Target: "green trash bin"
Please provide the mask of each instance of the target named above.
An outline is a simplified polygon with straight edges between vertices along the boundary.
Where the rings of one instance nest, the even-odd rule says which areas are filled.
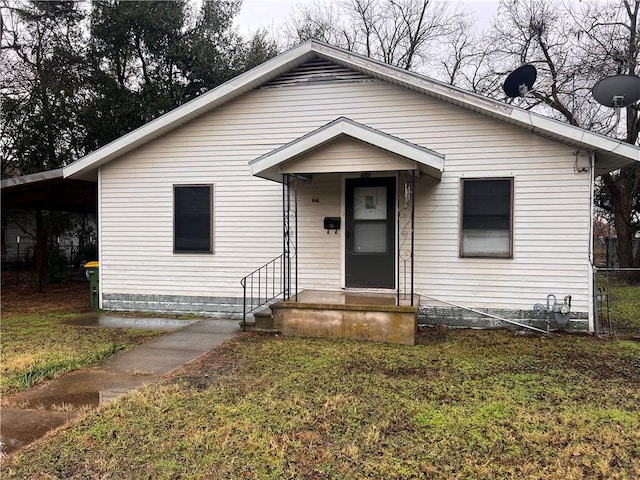
[[[90,283],[90,292],[91,306],[94,310],[99,308],[99,262],[97,261],[87,262],[84,266],[86,276]]]

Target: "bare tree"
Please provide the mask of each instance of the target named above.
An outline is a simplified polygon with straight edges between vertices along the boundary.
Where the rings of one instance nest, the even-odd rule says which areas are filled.
[[[327,42],[407,70],[424,70],[430,62],[436,63],[438,57],[438,44],[455,30],[455,20],[462,15],[450,9],[446,3],[433,0],[342,0],[338,2],[328,2],[317,1],[309,5],[299,6],[286,22],[285,31],[289,46],[314,37]]]
[[[490,54],[491,50],[485,45],[482,33],[475,28],[475,19],[466,14],[456,14],[451,23],[451,29],[438,45],[439,65],[430,72],[434,76],[452,85],[458,86],[474,92],[488,95],[500,90],[500,79],[496,74],[496,66],[491,63],[493,57]]]
[[[603,7],[592,3],[584,6],[580,12],[573,17],[583,37],[582,49],[583,67],[594,76],[603,76],[607,74],[621,74],[638,75],[638,64],[640,48],[639,18],[640,8],[640,0],[621,0]],[[618,240],[618,254],[621,266],[640,266],[640,247],[634,253],[632,240],[640,230],[640,167],[636,164],[602,176],[603,187],[598,198],[600,205],[608,211],[613,219]],[[625,118],[621,126],[617,125],[618,117],[610,129],[622,139],[631,144],[638,144],[640,129],[640,119],[638,105],[631,105],[624,109]]]
[[[534,64],[538,71],[537,87],[525,98],[508,99],[527,109],[536,109],[568,123],[598,132],[615,136],[629,143],[637,144],[640,127],[637,106],[625,108],[626,122],[619,122],[619,113],[597,104],[591,95],[591,89],[597,81],[607,75],[621,73],[636,75],[639,48],[638,31],[638,15],[640,0],[623,0],[606,3],[589,1],[560,3],[547,0],[502,0],[490,38],[487,54],[495,68],[495,76],[503,78],[507,71],[524,63]],[[614,224],[618,239],[620,263],[624,266],[640,265],[640,250],[634,254],[632,238],[640,230],[639,205],[640,166],[634,165],[603,175],[598,198],[599,206],[609,213],[609,218]],[[499,97],[496,91],[488,93]]]

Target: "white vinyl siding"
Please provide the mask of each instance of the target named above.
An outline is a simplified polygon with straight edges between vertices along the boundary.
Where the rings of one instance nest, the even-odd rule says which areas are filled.
[[[101,292],[169,295],[241,296],[240,278],[282,252],[282,185],[250,176],[248,162],[343,116],[446,155],[441,182],[423,175],[417,182],[415,269],[416,291],[466,306],[531,310],[533,304],[543,301],[548,294],[573,295],[574,311],[587,312],[589,240],[589,174],[574,172],[575,149],[481,115],[381,81],[326,83],[254,90],[190,122],[101,168]],[[460,178],[514,177],[514,250],[512,259],[459,258],[459,192]],[[343,231],[326,233],[321,222],[325,216],[340,216],[343,184],[339,175],[315,175],[310,183],[299,183],[298,233],[300,288],[340,288]],[[214,183],[214,255],[172,255],[172,185]]]
[[[348,172],[391,171],[412,169],[416,168],[416,162],[411,161],[360,141],[350,138],[340,138],[302,157],[287,163],[281,167],[281,173],[302,173],[307,174],[333,172]]]
[[[297,181],[298,195],[298,254],[299,288],[338,289],[341,284],[341,246],[343,241],[344,219],[342,220],[341,230],[327,232],[324,228],[324,217],[340,217],[342,212],[341,201],[341,176],[336,174],[315,176],[311,182]]]

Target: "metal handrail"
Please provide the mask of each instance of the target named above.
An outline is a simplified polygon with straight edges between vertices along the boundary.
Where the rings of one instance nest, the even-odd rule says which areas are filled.
[[[246,325],[246,319],[247,315],[258,309],[272,300],[285,293],[287,288],[284,280],[285,262],[286,261],[285,254],[281,254],[241,279],[240,282],[243,288],[243,316],[242,327],[244,332]]]

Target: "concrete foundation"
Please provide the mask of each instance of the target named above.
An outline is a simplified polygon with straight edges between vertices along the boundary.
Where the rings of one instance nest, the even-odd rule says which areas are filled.
[[[102,306],[103,310],[122,311],[156,312],[175,314],[191,314],[215,318],[242,319],[243,299],[239,297],[214,297],[130,294],[103,294],[103,302]],[[420,305],[417,311],[417,322],[422,325],[444,324],[451,327],[484,328],[495,328],[512,327],[513,325],[459,308],[446,306],[432,306]],[[364,294],[345,291],[325,292],[311,290],[299,293],[300,304],[334,305],[359,304],[364,305],[395,306],[395,295],[375,293]],[[546,328],[545,317],[539,317],[531,310],[481,309],[477,309],[481,311],[543,329]],[[588,331],[587,313],[572,312],[570,323],[563,329],[567,331],[584,332]],[[553,321],[550,328],[557,329],[557,325]],[[418,305],[419,300],[415,300],[413,305]],[[373,320],[368,320],[364,323],[369,323]],[[408,303],[405,299],[402,304]]]
[[[515,325],[455,307],[447,306],[427,306],[421,305],[418,314],[418,324],[423,325],[432,325],[441,324],[459,328],[519,328]],[[483,309],[482,309],[476,310],[487,313],[524,324],[545,330],[547,315],[539,316],[532,310]],[[570,332],[588,332],[588,317],[586,313],[572,312],[568,325],[561,328],[552,320],[551,325],[552,330],[560,329]]]
[[[191,314],[215,318],[238,319],[242,317],[243,307],[243,297],[216,297],[168,295],[129,294],[123,293],[102,294],[102,309],[113,311],[126,311],[153,312],[182,315]]]

